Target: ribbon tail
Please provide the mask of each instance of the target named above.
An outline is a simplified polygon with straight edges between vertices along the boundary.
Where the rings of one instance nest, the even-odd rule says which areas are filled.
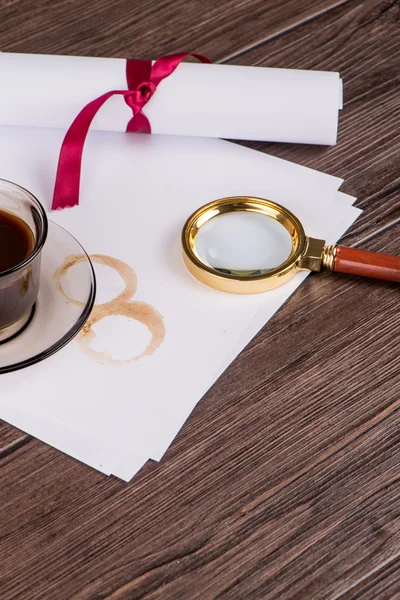
[[[93,119],[100,108],[110,97],[116,94],[124,96],[127,103],[132,109],[134,116],[128,123],[127,132],[151,133],[151,128],[149,120],[141,111],[145,103],[150,99],[159,83],[166,77],[173,73],[184,58],[190,55],[205,63],[211,63],[209,59],[199,54],[179,53],[158,58],[152,66],[151,61],[128,60],[126,73],[129,90],[107,92],[84,107],[72,123],[65,136],[61,147],[55,183],[52,206],[52,210],[79,205],[79,197],[82,157],[85,140]],[[135,98],[133,94],[143,94],[139,99]],[[148,92],[149,97],[142,96]]]
[[[57,170],[52,206],[52,211],[61,208],[72,207],[79,204],[79,195],[82,157],[84,145],[88,131],[95,115],[108,98],[118,92],[111,91],[94,100],[84,107],[72,123],[65,136],[61,147]]]

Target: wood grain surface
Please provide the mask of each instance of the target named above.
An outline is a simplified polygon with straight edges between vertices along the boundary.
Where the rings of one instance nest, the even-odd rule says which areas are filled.
[[[49,53],[98,56],[114,56],[144,58],[155,58],[160,55],[192,48],[207,55],[214,61],[226,59],[241,52],[336,6],[343,4],[344,0],[315,0],[311,3],[307,0],[282,0],[278,3],[262,0],[224,0],[218,3],[211,0],[151,0],[146,2],[135,0],[42,0],[38,2],[26,0],[3,0],[1,4],[0,35],[2,51]]]
[[[357,0],[349,2],[298,27],[236,58],[233,62],[274,67],[279,67],[330,70],[339,70],[344,81],[344,96],[345,108],[340,115],[338,143],[333,147],[300,146],[293,144],[251,144],[255,148],[259,148],[270,153],[345,178],[342,190],[358,198],[356,205],[365,211],[344,239],[347,244],[352,244],[400,218],[400,172],[398,166],[400,151],[400,7],[398,2],[366,2]]]
[[[26,436],[22,432],[15,428],[11,427],[5,422],[0,420],[0,458],[6,454],[12,451],[22,443]]]
[[[4,424],[0,428],[1,487],[0,572],[0,600],[251,599],[390,600],[400,596],[400,452],[399,287],[394,284],[328,273],[312,275],[235,361],[197,407],[160,464],[149,461],[130,485],[104,476]],[[199,51],[223,62],[341,71],[345,84],[345,107],[340,122],[339,143],[333,148],[251,143],[252,147],[346,178],[344,191],[359,197],[358,204],[366,211],[344,238],[346,243],[368,250],[400,255],[399,159],[400,155],[400,10],[398,2],[368,1],[364,2],[240,0],[216,2],[151,0],[145,3],[118,0],[78,1],[74,0],[0,1],[0,38],[3,51],[66,53],[88,55],[152,57],[177,50]]]

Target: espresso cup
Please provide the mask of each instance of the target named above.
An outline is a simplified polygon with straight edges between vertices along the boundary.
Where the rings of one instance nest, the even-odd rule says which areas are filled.
[[[3,260],[0,264],[7,265],[0,268],[0,344],[17,335],[29,322],[33,313],[39,290],[41,257],[42,250],[47,237],[48,225],[46,213],[39,201],[28,191],[20,186],[0,178],[0,214],[3,224],[3,239],[0,225],[0,250],[3,254]],[[8,238],[5,237],[5,224],[8,218],[18,226],[26,228],[27,235],[32,237],[26,257],[18,253],[18,236],[13,236],[8,232]],[[11,259],[13,255],[22,257],[13,264]],[[7,252],[10,252],[10,260],[7,261]]]

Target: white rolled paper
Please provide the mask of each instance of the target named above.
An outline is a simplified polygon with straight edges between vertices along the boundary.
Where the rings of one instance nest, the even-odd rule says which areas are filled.
[[[170,76],[163,80],[143,111],[150,121],[153,133],[162,134],[318,144],[336,144],[339,110],[342,106],[342,81],[337,72],[329,72],[211,64],[182,63]],[[126,60],[118,59],[0,53],[0,125],[49,127],[67,129],[80,111],[87,103],[108,91],[127,89],[125,72]],[[132,114],[122,97],[116,96],[109,99],[93,120],[92,129],[124,132]]]

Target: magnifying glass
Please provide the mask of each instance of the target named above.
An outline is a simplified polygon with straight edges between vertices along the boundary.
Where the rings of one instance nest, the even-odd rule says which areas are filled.
[[[190,216],[182,230],[182,241],[184,261],[190,272],[202,283],[222,291],[243,294],[258,293],[273,289],[283,284],[301,270],[319,271],[326,269],[331,271],[364,276],[391,281],[400,282],[400,257],[349,248],[338,245],[326,245],[323,240],[308,237],[297,217],[284,207],[269,200],[253,197],[240,196],[219,199],[203,206]]]

